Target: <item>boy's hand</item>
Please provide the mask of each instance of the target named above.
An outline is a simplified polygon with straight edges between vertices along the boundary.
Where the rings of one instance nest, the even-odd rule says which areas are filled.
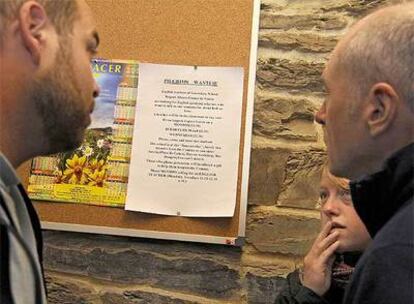
[[[303,273],[301,277],[301,284],[312,290],[317,294],[321,296],[327,292],[331,285],[331,275],[332,267],[335,257],[334,253],[339,248],[338,233],[335,231],[331,233],[330,232],[332,228],[332,222],[328,222],[323,228],[317,237],[310,250],[304,259],[304,264]]]

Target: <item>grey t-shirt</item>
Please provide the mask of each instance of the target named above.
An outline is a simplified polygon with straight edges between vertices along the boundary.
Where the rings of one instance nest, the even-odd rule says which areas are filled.
[[[10,249],[9,253],[10,259],[10,282],[13,300],[17,304],[41,304],[46,303],[45,289],[36,245],[36,241],[29,214],[26,207],[24,200],[18,188],[20,182],[13,168],[0,151],[0,195],[5,204],[8,214],[0,205],[0,218],[2,222],[14,227],[23,240],[25,245],[23,245],[13,234],[9,232],[9,243]],[[42,299],[42,303],[35,303],[35,282],[39,285]],[[27,247],[30,257],[28,255],[23,246]],[[31,259],[34,263],[30,263]]]

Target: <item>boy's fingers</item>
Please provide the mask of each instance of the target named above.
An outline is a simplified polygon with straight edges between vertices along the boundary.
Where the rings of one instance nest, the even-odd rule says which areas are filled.
[[[334,232],[325,237],[324,239],[320,241],[319,245],[322,250],[325,250],[327,248],[336,241],[339,236],[339,232],[338,231],[334,231]]]
[[[321,257],[322,257],[324,261],[328,263],[330,258],[332,257],[338,248],[340,244],[340,243],[338,240],[333,243],[325,250],[321,253]]]
[[[336,231],[332,232],[334,233],[329,234],[323,239],[319,239],[316,241],[315,242],[312,249],[314,253],[318,256],[324,251],[333,243],[336,241],[339,235],[340,234]]]
[[[317,238],[318,241],[320,241],[326,238],[326,237],[329,233],[332,228],[332,222],[330,221],[326,223],[319,234]]]

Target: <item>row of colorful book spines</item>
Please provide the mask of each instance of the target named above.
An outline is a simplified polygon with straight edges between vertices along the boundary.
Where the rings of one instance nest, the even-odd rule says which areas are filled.
[[[128,182],[128,178],[126,177],[115,177],[109,176],[105,181],[105,188],[107,188],[118,191],[126,191],[127,184]],[[32,185],[52,185],[57,183],[57,180],[55,175],[54,175],[32,174],[29,179],[29,184]]]
[[[116,96],[117,98],[117,100],[122,100],[126,102],[131,103],[131,102],[135,103],[137,96],[137,92],[138,94],[137,88],[131,87],[118,87]]]
[[[33,170],[29,179],[31,184],[37,184],[39,183],[34,181],[38,180],[35,178],[39,178],[41,179],[45,178],[45,180],[49,181],[53,180],[53,183],[56,183],[57,179],[56,171],[46,170]],[[110,182],[123,183],[127,183],[128,181],[128,173],[125,175],[119,175],[119,176],[111,174],[106,178],[106,181]],[[31,179],[34,178],[34,180]]]
[[[113,128],[113,133],[112,137],[114,141],[122,143],[130,143],[132,142],[133,134],[133,130],[134,126],[133,125],[134,121],[127,120],[123,119],[118,119],[117,121],[116,119]]]
[[[31,174],[55,175],[57,170],[57,166],[58,158],[53,156],[48,157],[38,157],[33,159],[31,169]],[[129,158],[112,157],[110,156],[107,164],[110,169],[110,173],[112,176],[127,177],[129,170]]]

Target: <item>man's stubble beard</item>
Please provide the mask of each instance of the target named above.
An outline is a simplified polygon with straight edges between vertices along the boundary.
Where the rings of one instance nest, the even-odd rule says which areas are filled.
[[[84,134],[88,122],[89,112],[84,105],[84,101],[80,90],[75,81],[75,72],[70,64],[72,58],[66,50],[70,50],[72,46],[68,43],[61,43],[55,62],[48,72],[44,75],[35,80],[32,89],[31,98],[34,103],[38,116],[43,124],[43,134],[46,138],[47,146],[43,154],[49,154],[71,150],[77,148],[83,142]]]

